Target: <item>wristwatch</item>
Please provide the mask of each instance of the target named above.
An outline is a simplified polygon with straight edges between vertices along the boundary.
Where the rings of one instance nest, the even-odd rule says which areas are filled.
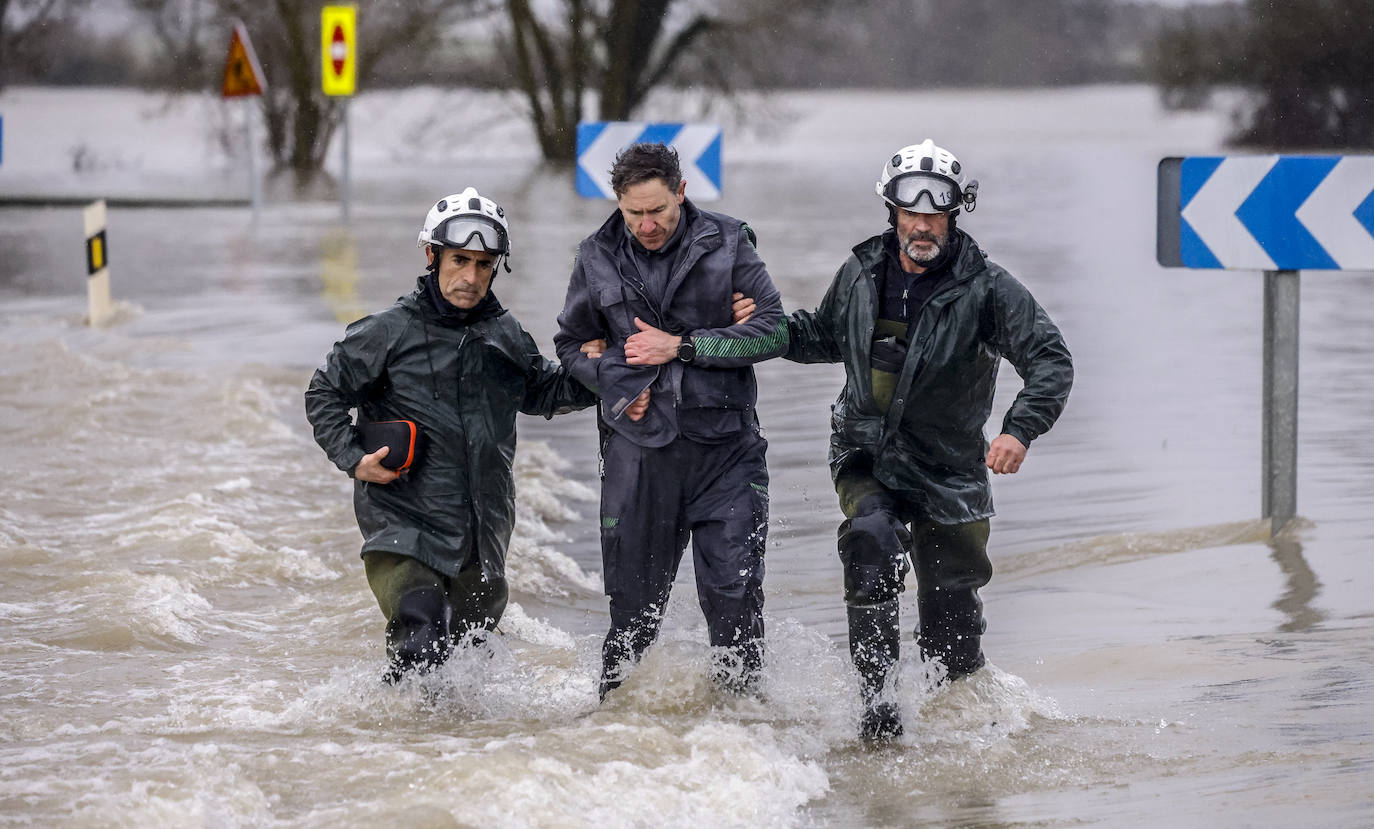
[[[681,340],[677,350],[677,355],[678,359],[685,363],[691,363],[694,359],[696,355],[696,348],[692,339],[689,337],[684,336]]]

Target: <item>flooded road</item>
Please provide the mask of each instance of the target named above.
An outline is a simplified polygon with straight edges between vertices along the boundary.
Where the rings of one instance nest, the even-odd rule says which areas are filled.
[[[514,269],[493,288],[549,355],[575,244],[612,209],[574,196],[570,175],[543,169],[519,123],[498,122],[498,142],[459,141],[438,174],[432,158],[406,155],[394,100],[358,99],[353,223],[342,227],[337,204],[272,201],[256,226],[245,209],[111,209],[109,232],[116,325],[86,329],[79,209],[0,208],[0,436],[9,462],[0,497],[0,824],[47,826],[1122,826],[1366,825],[1374,822],[1374,571],[1374,444],[1363,437],[1374,409],[1374,274],[1308,272],[1302,278],[1297,521],[1275,539],[1260,518],[1261,274],[1165,270],[1154,264],[1155,165],[1161,156],[1218,153],[1227,122],[1221,113],[1163,114],[1147,88],[1090,88],[1034,92],[813,93],[776,96],[764,121],[725,139],[725,199],[708,206],[748,219],[788,309],[814,306],[850,248],[886,221],[872,183],[891,150],[929,136],[954,150],[982,183],[978,210],[958,221],[1049,310],[1076,356],[1076,387],[1059,425],[1033,445],[1020,475],[995,479],[985,671],[951,687],[935,688],[908,645],[899,689],[909,731],[898,743],[874,751],[857,742],[857,683],[848,658],[834,530],[840,516],[824,460],[830,406],[843,380],[840,368],[773,361],[758,368],[772,479],[764,701],[719,699],[705,680],[709,655],[688,561],[679,575],[663,636],[620,692],[598,708],[595,684],[606,617],[597,544],[595,427],[591,413],[519,421],[519,518],[509,559],[513,599],[492,658],[459,657],[434,676],[393,689],[381,684],[383,620],[363,578],[348,482],[310,438],[300,395],[345,322],[408,291],[424,260],[413,239],[431,201],[472,183],[511,213]],[[103,185],[130,187],[164,173],[125,148]],[[23,176],[23,142],[9,133],[0,187]],[[454,101],[435,94],[427,106],[500,108],[469,93]],[[1005,366],[993,428],[1020,385]],[[903,597],[903,619],[914,624],[914,589]],[[10,131],[17,99],[0,94]]]

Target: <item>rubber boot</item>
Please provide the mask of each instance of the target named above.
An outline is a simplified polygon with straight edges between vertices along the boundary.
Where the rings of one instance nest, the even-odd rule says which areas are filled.
[[[609,691],[619,687],[628,675],[630,667],[639,661],[640,657],[657,636],[661,619],[656,610],[641,615],[628,627],[610,630],[603,643],[603,661],[599,687],[599,698],[603,703]]]
[[[628,668],[625,660],[616,655],[612,655],[607,647],[603,646],[603,663],[598,686],[598,693],[599,701],[604,703],[609,692],[619,687],[622,683]]]
[[[412,671],[423,674],[442,664],[448,657],[452,649],[451,626],[452,609],[443,590],[436,587],[423,587],[408,592],[399,599],[395,612],[387,626],[387,651],[391,667],[387,679],[394,684],[404,672]]]
[[[736,645],[714,649],[712,656],[711,678],[719,688],[727,692],[738,695],[746,695],[755,693],[760,677],[763,658],[763,645],[761,639],[752,639]]]
[[[895,702],[881,699],[900,653],[899,601],[895,599],[877,605],[847,606],[850,652],[861,682],[861,697],[864,707],[860,728],[860,737],[868,742],[895,738],[903,733],[900,711]]]
[[[984,666],[985,659],[981,649],[981,636],[986,626],[982,613],[982,603],[975,589],[949,590],[936,589],[921,593],[918,599],[919,626],[915,637],[924,661],[939,660],[947,669],[946,681],[952,681],[970,675]]]

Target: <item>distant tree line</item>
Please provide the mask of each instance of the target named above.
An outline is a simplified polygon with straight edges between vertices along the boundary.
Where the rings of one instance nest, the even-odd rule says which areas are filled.
[[[1370,103],[1374,85],[1374,0],[1262,0],[1181,7],[1140,0],[853,0],[843,4],[812,0],[357,0],[360,23],[358,76],[360,89],[423,84],[516,90],[523,96],[532,128],[546,159],[567,162],[573,156],[576,124],[582,119],[630,119],[653,89],[662,86],[696,87],[727,95],[742,88],[1025,86],[1154,81],[1168,107],[1202,106],[1217,85],[1252,89],[1248,107],[1238,115],[1237,141],[1272,146],[1367,146],[1374,134]],[[319,10],[328,0],[121,0],[128,26],[96,35],[84,21],[91,0],[0,0],[0,90],[7,83],[132,85],[177,91],[217,88],[233,18],[245,22],[270,83],[261,105],[268,128],[266,142],[277,167],[306,182],[318,172],[340,120],[340,102],[319,93]],[[108,16],[114,0],[101,0]]]
[[[854,0],[842,4],[813,0],[720,0],[354,0],[375,42],[377,23],[406,18],[425,23],[417,41],[394,45],[376,58],[368,79],[370,87],[433,84],[518,89],[523,85],[518,50],[529,49],[532,68],[555,69],[555,79],[536,74],[536,80],[556,86],[581,76],[584,90],[615,98],[610,79],[642,71],[642,80],[716,88],[901,87],[916,84],[942,86],[1021,86],[1145,80],[1144,52],[1152,34],[1179,18],[1179,9],[1144,0]],[[296,19],[314,21],[326,0],[103,0],[101,7],[118,3],[130,11],[128,29],[99,35],[91,32],[79,13],[91,0],[0,0],[0,50],[17,19],[31,19],[33,8],[47,8],[41,26],[19,26],[11,33],[30,46],[9,55],[0,51],[0,68],[12,83],[133,85],[169,89],[208,88],[218,82],[230,17],[239,16],[249,23]],[[644,92],[626,81],[623,99],[632,105]],[[256,42],[272,33],[251,31]]]
[[[771,76],[783,87],[1020,87],[1144,80],[1142,52],[1149,31],[1160,27],[1173,11],[1153,3],[1106,2],[1099,0],[906,0],[871,3],[859,10],[843,3],[834,3],[820,29],[830,47],[817,49],[811,43],[773,53]]]
[[[1374,145],[1374,0],[1249,0],[1245,2],[1190,9],[1155,38],[1149,58],[1150,72],[1167,106],[1186,107],[1203,105],[1215,87],[1236,87],[1249,93],[1233,115],[1236,126],[1230,140],[1239,145],[1276,149],[1368,148]]]
[[[0,91],[9,83],[40,80],[59,83],[70,83],[98,77],[98,70],[91,64],[104,64],[104,60],[71,53],[80,51],[69,46],[67,37],[77,33],[77,15],[90,0],[0,0]],[[53,58],[57,52],[68,52],[60,61]]]

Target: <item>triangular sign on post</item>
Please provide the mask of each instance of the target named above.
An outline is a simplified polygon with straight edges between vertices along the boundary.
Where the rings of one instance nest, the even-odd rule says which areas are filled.
[[[255,54],[245,28],[241,22],[235,22],[227,59],[224,70],[222,94],[224,98],[261,95],[266,87],[266,79]]]

